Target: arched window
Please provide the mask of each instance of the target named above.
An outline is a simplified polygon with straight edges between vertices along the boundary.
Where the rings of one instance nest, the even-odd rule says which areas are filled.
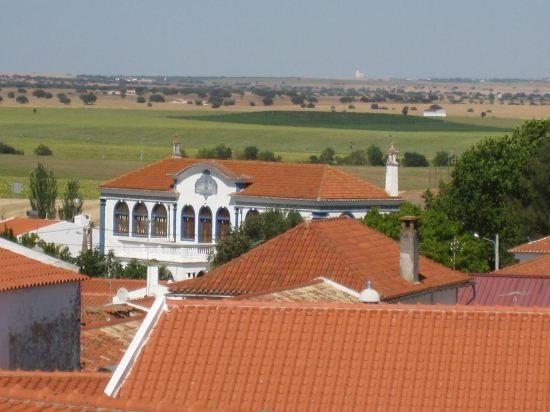
[[[227,208],[221,207],[223,208],[218,209],[216,216],[216,236],[217,240],[223,240],[230,230],[230,216],[229,212]]]
[[[206,207],[202,207],[199,212],[199,243],[212,243],[212,214],[210,208]]]
[[[141,202],[136,204],[133,210],[133,236],[148,236],[149,230],[149,225],[148,212],[147,208],[144,203]]]
[[[193,207],[188,205],[183,208],[182,213],[182,217],[181,238],[184,240],[195,240],[195,213]]]
[[[249,219],[250,217],[257,216],[259,214],[258,210],[254,209],[250,209],[247,213],[245,217],[245,221]]]
[[[129,235],[129,209],[127,205],[124,201],[119,201],[116,205],[114,209],[114,233],[118,235]]]
[[[159,237],[167,237],[167,211],[165,206],[159,203],[153,208],[152,215],[152,236]]]

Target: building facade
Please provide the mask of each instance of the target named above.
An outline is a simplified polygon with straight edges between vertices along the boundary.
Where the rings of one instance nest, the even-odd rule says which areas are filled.
[[[101,187],[99,248],[104,252],[111,250],[123,261],[134,259],[145,261],[155,260],[168,267],[176,281],[191,278],[208,267],[208,257],[215,251],[215,243],[224,237],[230,228],[237,228],[251,215],[272,209],[296,210],[306,219],[317,219],[345,215],[356,218],[362,218],[369,209],[376,207],[384,212],[397,210],[401,202],[400,197],[389,195],[381,188],[328,165],[292,164],[270,162],[188,159],[174,156],[105,183]]]

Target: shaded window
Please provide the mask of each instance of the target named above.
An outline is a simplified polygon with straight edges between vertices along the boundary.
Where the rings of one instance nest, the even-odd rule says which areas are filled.
[[[114,233],[120,235],[129,235],[129,209],[126,203],[120,200],[116,205],[114,211]]]
[[[212,214],[210,208],[206,207],[202,207],[199,212],[199,243],[208,243],[212,242]]]
[[[149,231],[149,224],[148,213],[147,208],[144,203],[137,203],[133,210],[133,236],[147,236]]]
[[[221,208],[217,210],[216,219],[216,236],[217,240],[223,240],[228,234],[230,230],[230,216],[229,212],[227,208]]]
[[[195,214],[194,210],[192,206],[185,206],[182,211],[182,222],[181,235],[182,239],[187,240],[195,240]]]
[[[161,204],[157,204],[154,208],[152,212],[152,236],[159,237],[167,237],[167,211],[165,206]]]

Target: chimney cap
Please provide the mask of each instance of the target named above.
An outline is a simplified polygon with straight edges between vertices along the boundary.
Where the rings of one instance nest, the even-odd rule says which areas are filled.
[[[380,294],[375,290],[372,287],[371,281],[369,279],[367,286],[367,288],[362,291],[361,292],[358,298],[360,302],[370,304],[375,304],[380,303]]]

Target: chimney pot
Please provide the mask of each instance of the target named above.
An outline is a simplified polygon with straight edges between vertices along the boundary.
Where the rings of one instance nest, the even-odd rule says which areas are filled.
[[[404,216],[400,218],[401,224],[400,253],[400,276],[411,283],[419,283],[419,251],[418,240],[418,218],[414,216]]]

